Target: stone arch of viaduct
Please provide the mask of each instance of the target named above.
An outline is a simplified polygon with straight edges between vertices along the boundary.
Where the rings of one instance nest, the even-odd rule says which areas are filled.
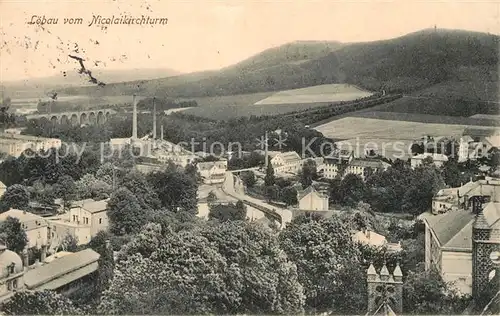
[[[55,113],[38,114],[28,115],[27,118],[28,120],[39,119],[44,119],[48,120],[54,124],[63,124],[80,125],[87,124],[89,125],[102,124],[107,121],[110,117],[116,113],[116,111],[111,109],[96,109],[94,110],[65,112]]]

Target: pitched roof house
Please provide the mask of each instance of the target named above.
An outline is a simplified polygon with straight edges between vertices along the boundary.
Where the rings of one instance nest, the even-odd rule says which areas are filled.
[[[468,209],[460,209],[436,215],[429,213],[422,214],[419,218],[423,220],[426,226],[425,237],[425,263],[426,269],[435,268],[440,272],[444,280],[448,282],[455,282],[456,289],[465,294],[469,294],[474,292],[473,284],[474,276],[474,267],[479,266],[473,264],[475,254],[473,245],[477,239],[474,235],[474,230],[481,229],[495,231],[499,231],[498,238],[500,242],[500,202],[493,201],[482,205],[474,204],[472,210]],[[480,215],[474,208],[483,208]],[[484,262],[489,262],[489,258],[483,258]],[[489,237],[496,238],[495,233]],[[488,241],[488,245],[492,244]]]
[[[433,267],[439,271],[445,281],[450,282],[455,282],[456,288],[462,293],[467,294],[471,294],[472,278],[472,227],[474,219],[474,214],[468,210],[455,210],[442,214],[434,215],[430,213],[424,213],[419,218],[423,220],[425,224],[425,266],[427,270]]]
[[[325,194],[318,192],[312,185],[304,190],[297,193],[298,195],[299,209],[307,211],[328,211],[328,207],[329,197]]]
[[[197,169],[200,174],[202,178],[204,183],[208,184],[223,183],[225,178],[225,174],[227,170],[227,160],[219,160],[221,161],[202,162],[198,162],[196,165]]]
[[[289,152],[277,153],[271,160],[271,164],[276,174],[277,173],[296,173],[300,170],[301,166],[302,158],[294,151]]]

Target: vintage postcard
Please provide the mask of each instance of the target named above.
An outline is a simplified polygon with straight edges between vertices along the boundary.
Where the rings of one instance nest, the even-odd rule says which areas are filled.
[[[420,315],[500,315],[500,100],[499,95],[500,1],[334,0],[0,0],[0,315],[203,315]]]

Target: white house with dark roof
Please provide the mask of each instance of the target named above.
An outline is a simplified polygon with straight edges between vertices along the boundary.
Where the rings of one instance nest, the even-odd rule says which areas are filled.
[[[50,231],[49,226],[45,218],[42,217],[23,210],[12,209],[0,214],[0,222],[4,221],[9,217],[17,218],[21,224],[22,229],[25,231],[28,238],[28,242],[27,247],[30,248],[35,247],[39,249],[43,246],[47,246],[50,242]]]

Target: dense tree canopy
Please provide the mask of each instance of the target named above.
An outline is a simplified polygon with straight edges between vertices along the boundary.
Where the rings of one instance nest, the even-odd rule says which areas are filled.
[[[226,204],[228,205],[220,204],[210,205],[210,210],[208,216],[209,219],[216,219],[220,221],[237,220],[246,220],[246,216],[247,212],[246,207],[240,200],[235,204]]]
[[[343,222],[336,218],[326,219],[320,216],[299,216],[286,226],[285,230],[280,235],[280,243],[282,248],[297,266],[297,271],[300,283],[304,286],[307,308],[317,312],[334,311],[338,313],[355,314],[365,310],[366,296],[365,280],[366,276],[363,268],[360,264],[361,254],[356,245],[352,242],[350,230]]]
[[[157,247],[149,247],[151,253],[136,253],[118,262],[114,278],[109,289],[104,292],[100,308],[100,313],[113,314],[131,313],[152,314],[166,314],[241,313],[250,312],[290,314],[302,311],[302,292],[292,264],[286,264],[286,260],[271,233],[258,226],[235,221],[234,224],[214,224],[205,226],[201,232],[197,230],[186,230],[175,232],[169,229],[160,233],[156,229],[156,239]],[[236,248],[233,243],[240,245]]]
[[[304,189],[311,185],[312,185],[313,181],[317,179],[317,169],[316,162],[313,160],[306,160],[304,163],[302,168],[299,174],[300,181]]]
[[[459,314],[463,312],[469,303],[469,296],[462,297],[451,288],[449,284],[445,283],[438,272],[433,270],[425,271],[421,264],[416,272],[409,272],[404,284],[403,299],[403,309],[405,313],[418,315],[427,314],[432,314],[436,315],[441,314]]]
[[[275,174],[273,166],[272,166],[270,157],[267,157],[268,163],[264,180],[265,186],[271,186],[275,184]]]
[[[109,218],[110,226],[110,230],[113,234],[120,235],[135,233],[139,231],[146,222],[147,218],[146,210],[142,208],[139,201],[132,192],[125,188],[119,188],[117,191],[113,192],[110,199],[107,204],[107,214]]]
[[[62,295],[52,291],[45,290],[43,291],[22,291],[16,292],[12,298],[2,306],[2,311],[7,315],[81,315],[82,311],[75,307],[69,299]]]
[[[19,219],[12,217],[8,216],[6,220],[0,223],[0,242],[6,245],[8,249],[9,249],[20,254],[25,248],[28,242],[27,234],[22,227]]]
[[[8,187],[3,195],[0,199],[0,203],[2,204],[3,211],[8,210],[9,208],[25,210],[27,209],[29,204],[30,196],[28,189],[24,186],[19,184],[15,184]]]
[[[151,184],[160,201],[162,206],[173,212],[181,211],[185,211],[193,214],[197,214],[197,192],[198,184],[193,179],[193,178],[181,171],[173,167],[169,167],[166,171],[153,173],[148,176],[148,180]]]

